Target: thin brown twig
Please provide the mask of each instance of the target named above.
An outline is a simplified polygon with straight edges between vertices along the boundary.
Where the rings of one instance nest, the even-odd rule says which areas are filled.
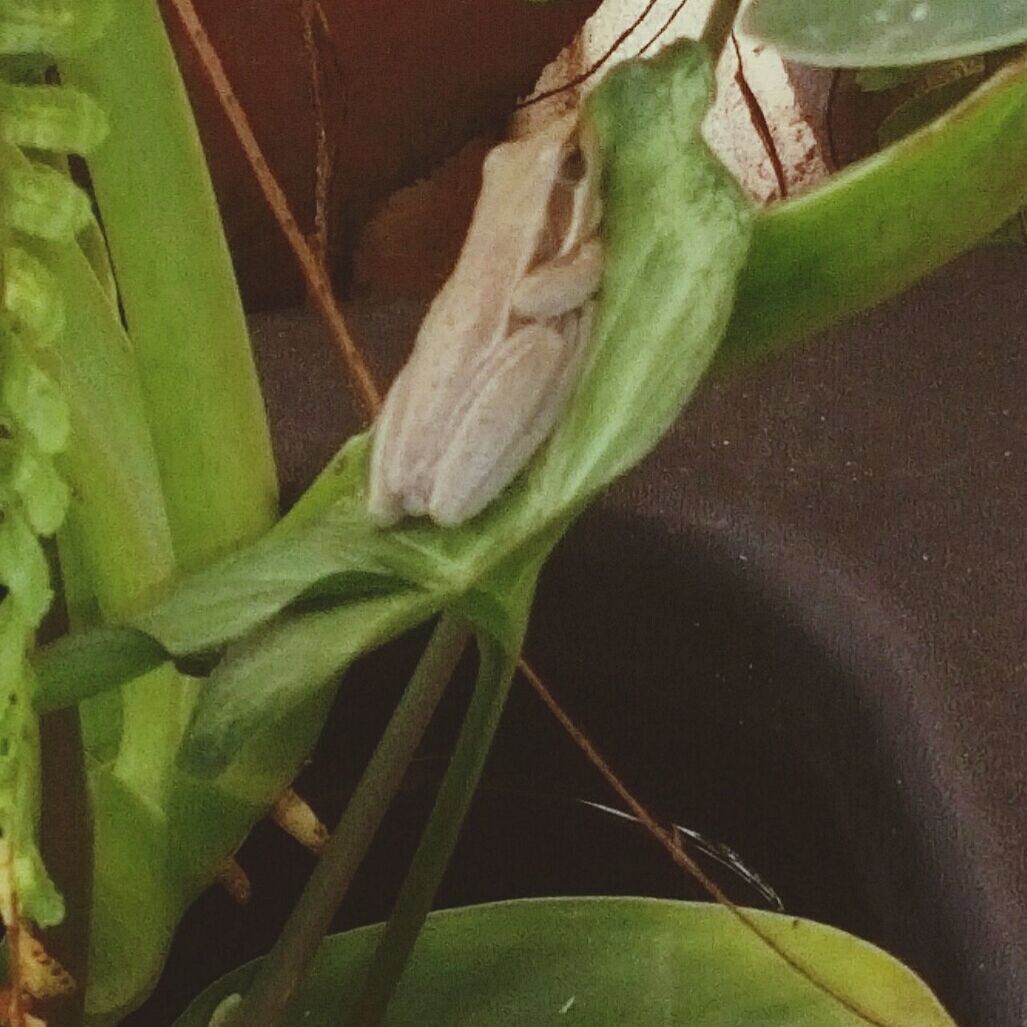
[[[743,57],[736,34],[733,30],[730,37],[733,44],[737,62],[735,80],[745,103],[753,126],[759,136],[773,169],[777,183],[780,199],[786,199],[789,193],[786,174],[769,124],[756,95],[752,89],[745,73]]]
[[[680,0],[660,28],[638,52],[638,56],[642,56],[648,50],[661,38],[681,12],[688,2],[688,0]]]
[[[613,770],[594,744],[557,701],[536,671],[522,658],[517,667],[546,707],[629,811],[648,832],[667,852],[676,865],[695,879],[711,898],[726,909],[791,969],[823,994],[872,1027],[893,1027],[861,1008],[854,1000],[838,992],[827,982],[818,977],[810,967],[790,953],[743,908],[734,903],[685,850],[679,838],[663,827]]]
[[[824,124],[832,170],[837,171],[841,166],[839,159],[834,130],[833,117],[838,88],[842,74],[840,69],[835,69],[832,74],[825,107]]]
[[[315,33],[315,15],[323,30],[326,20],[318,0],[301,0],[300,7],[304,45],[309,62],[311,100],[314,123],[316,150],[314,176],[314,238],[316,245],[316,254],[324,268],[327,264],[328,244],[328,225],[327,208],[333,168],[333,157],[328,145],[323,93],[323,78],[319,45]]]
[[[369,366],[352,337],[335,299],[330,281],[324,268],[313,252],[290,209],[287,199],[269,166],[256,139],[246,114],[231,85],[219,56],[205,29],[191,0],[172,0],[172,4],[214,88],[221,106],[229,120],[276,220],[296,258],[315,304],[321,313],[340,350],[366,413],[371,417],[381,406],[381,396]]]
[[[648,0],[643,10],[617,37],[606,51],[587,69],[561,85],[534,95],[517,104],[515,109],[521,110],[575,88],[585,82],[603,67],[616,52],[629,36],[635,32],[655,6],[657,0]]]

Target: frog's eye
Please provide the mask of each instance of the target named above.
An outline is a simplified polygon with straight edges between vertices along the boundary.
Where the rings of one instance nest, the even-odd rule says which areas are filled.
[[[575,144],[569,150],[562,162],[557,178],[557,182],[562,185],[576,185],[584,179],[588,171],[588,162],[580,146]]]

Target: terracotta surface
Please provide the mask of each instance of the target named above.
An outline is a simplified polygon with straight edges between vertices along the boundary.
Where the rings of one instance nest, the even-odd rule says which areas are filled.
[[[529,92],[541,69],[569,40],[599,0],[565,0],[540,5],[519,0],[395,0],[320,0],[329,33],[316,26],[314,36],[322,74],[324,126],[335,164],[327,212],[332,264],[344,279],[356,235],[375,206],[400,187],[422,177],[474,135],[499,131],[518,97]],[[310,53],[304,42],[300,0],[197,0],[196,4],[270,164],[289,197],[301,228],[314,232],[315,109],[312,98]],[[247,304],[251,309],[276,307],[302,299],[303,287],[190,45],[183,41],[175,16],[167,16],[195,105]]]

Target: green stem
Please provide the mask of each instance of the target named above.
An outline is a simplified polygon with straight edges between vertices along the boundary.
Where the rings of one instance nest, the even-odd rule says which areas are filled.
[[[386,729],[306,887],[277,942],[264,962],[238,1013],[237,1023],[274,1027],[281,1023],[289,1002],[316,953],[322,939],[378,829],[469,638],[469,629],[459,620],[443,615]]]
[[[194,120],[156,2],[139,3],[117,2],[112,23],[101,42],[61,64],[62,75],[101,102],[111,122],[110,136],[89,160],[90,175],[100,206],[129,331],[135,349],[165,492],[177,563],[187,571],[266,532],[276,514],[276,483],[268,430],[237,286]]]
[[[265,533],[276,516],[277,492],[269,435],[240,298],[194,119],[156,2],[114,4],[114,17],[103,39],[60,64],[64,79],[88,92],[104,109],[112,126],[107,139],[89,159],[90,176],[99,204],[142,387],[146,419],[152,434],[172,543],[174,569],[189,571]],[[136,681],[125,690],[118,774],[159,803],[194,693],[166,669],[157,672],[161,681]],[[125,590],[122,601],[139,602],[138,591]],[[99,589],[108,578],[107,569],[99,566]]]
[[[737,19],[741,0],[715,0],[714,4],[708,17],[701,37],[712,55],[720,55],[732,33]]]
[[[484,645],[479,641],[481,663],[476,688],[463,725],[456,749],[440,790],[428,824],[408,872],[392,915],[376,950],[364,990],[354,1010],[345,1021],[353,1027],[372,1027],[379,1024],[408,961],[419,933],[429,912],[477,786],[503,710],[516,665],[516,654],[511,655],[490,644]]]

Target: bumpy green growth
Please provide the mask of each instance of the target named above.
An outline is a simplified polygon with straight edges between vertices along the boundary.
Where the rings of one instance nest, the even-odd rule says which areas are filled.
[[[71,242],[93,219],[88,198],[62,171],[27,156],[20,147],[56,152],[83,152],[101,140],[105,121],[86,96],[23,80],[37,76],[42,64],[27,54],[24,60],[6,60],[1,69],[7,80],[0,82],[0,583],[4,590],[0,606],[0,904],[6,922],[23,915],[45,926],[60,921],[64,905],[44,870],[36,842],[39,764],[37,719],[33,707],[36,685],[27,659],[37,630],[53,600],[44,541],[60,527],[68,507],[69,491],[53,463],[68,441],[69,413],[61,392],[37,359],[54,341],[64,327],[64,308],[54,276],[30,251],[36,240]],[[92,36],[102,24],[101,5],[20,1],[6,4],[0,15],[0,54],[55,50]]]
[[[0,16],[0,54],[19,55],[37,53],[53,55],[70,53],[87,46],[101,34],[111,15],[110,0],[5,0],[3,12]]]

